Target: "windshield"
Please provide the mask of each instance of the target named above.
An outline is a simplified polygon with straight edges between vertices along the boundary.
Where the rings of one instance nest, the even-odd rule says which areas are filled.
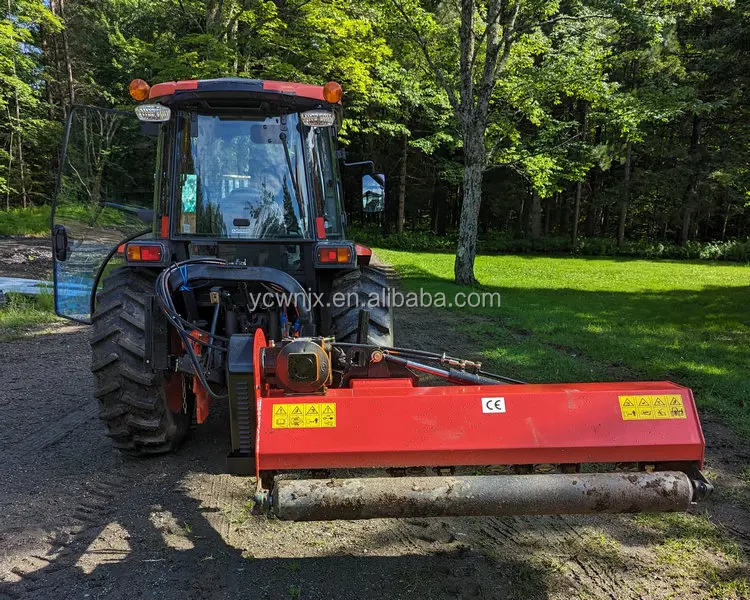
[[[180,151],[178,200],[180,234],[249,239],[308,238],[308,216],[305,210],[304,166],[297,114],[286,116],[286,136],[281,117],[254,120],[202,115],[185,115],[181,118],[178,140]]]

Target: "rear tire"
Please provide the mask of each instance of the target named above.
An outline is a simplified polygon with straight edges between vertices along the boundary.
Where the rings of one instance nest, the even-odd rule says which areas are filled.
[[[100,418],[107,428],[107,435],[118,450],[132,457],[166,453],[178,447],[189,431],[192,417],[192,402],[184,402],[185,409],[175,413],[169,408],[166,385],[170,380],[161,372],[154,372],[145,364],[146,332],[146,303],[154,293],[155,274],[145,270],[121,268],[114,270],[104,281],[102,290],[98,295],[97,308],[92,318],[93,324],[90,342],[92,353],[92,371],[94,375],[94,393],[100,404]],[[180,390],[182,382],[176,381],[171,387]],[[185,397],[191,401],[192,393]],[[175,374],[170,377],[183,377]]]
[[[337,293],[342,294],[345,300],[349,294],[356,293],[359,299],[358,305],[352,302],[344,303],[348,305],[332,308],[332,331],[338,342],[356,343],[360,310],[369,310],[370,314],[367,343],[380,346],[393,346],[393,315],[390,305],[389,288],[387,276],[383,271],[370,267],[362,267],[343,273],[334,279],[332,287],[332,295]]]

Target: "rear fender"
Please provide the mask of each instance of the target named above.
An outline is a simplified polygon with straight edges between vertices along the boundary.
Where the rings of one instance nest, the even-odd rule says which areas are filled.
[[[369,266],[372,256],[372,250],[368,247],[362,244],[356,243],[355,242],[356,261],[358,266]]]

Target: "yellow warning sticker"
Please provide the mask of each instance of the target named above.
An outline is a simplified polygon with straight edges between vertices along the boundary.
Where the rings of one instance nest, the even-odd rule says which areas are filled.
[[[296,404],[274,404],[272,412],[273,416],[272,424],[272,428],[329,428],[336,427],[336,403],[298,403]]]
[[[288,428],[289,418],[287,406],[283,404],[273,405],[273,428]]]
[[[305,404],[305,427],[321,427],[321,415],[320,410],[318,404]]]
[[[288,428],[304,428],[304,410],[305,404],[289,404],[288,408],[290,415],[289,423]]]
[[[670,395],[661,395],[619,396],[619,403],[623,420],[646,420],[669,419],[686,419],[686,414],[681,395],[677,394]]]
[[[336,427],[336,403],[323,403],[320,405],[321,409],[321,427]]]

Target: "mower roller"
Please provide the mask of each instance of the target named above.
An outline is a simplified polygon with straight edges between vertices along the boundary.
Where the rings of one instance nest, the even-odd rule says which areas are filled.
[[[713,489],[702,475],[704,441],[691,390],[670,382],[531,384],[484,371],[480,363],[433,351],[395,347],[387,276],[370,265],[371,250],[346,239],[340,167],[375,168],[370,161],[347,163],[335,140],[341,117],[341,87],[332,82],[324,86],[241,79],[165,82],[151,87],[139,79],[130,84],[131,96],[141,102],[133,112],[77,106],[69,113],[52,227],[56,313],[92,325],[92,368],[101,417],[116,448],[134,457],[175,451],[195,425],[203,424],[216,401],[228,405],[230,446],[227,462],[230,472],[255,476],[257,511],[298,521],[390,517],[577,514],[682,511],[706,497]],[[373,172],[362,177],[362,210],[376,219],[384,207],[385,177]],[[144,149],[156,140],[153,156]]]

